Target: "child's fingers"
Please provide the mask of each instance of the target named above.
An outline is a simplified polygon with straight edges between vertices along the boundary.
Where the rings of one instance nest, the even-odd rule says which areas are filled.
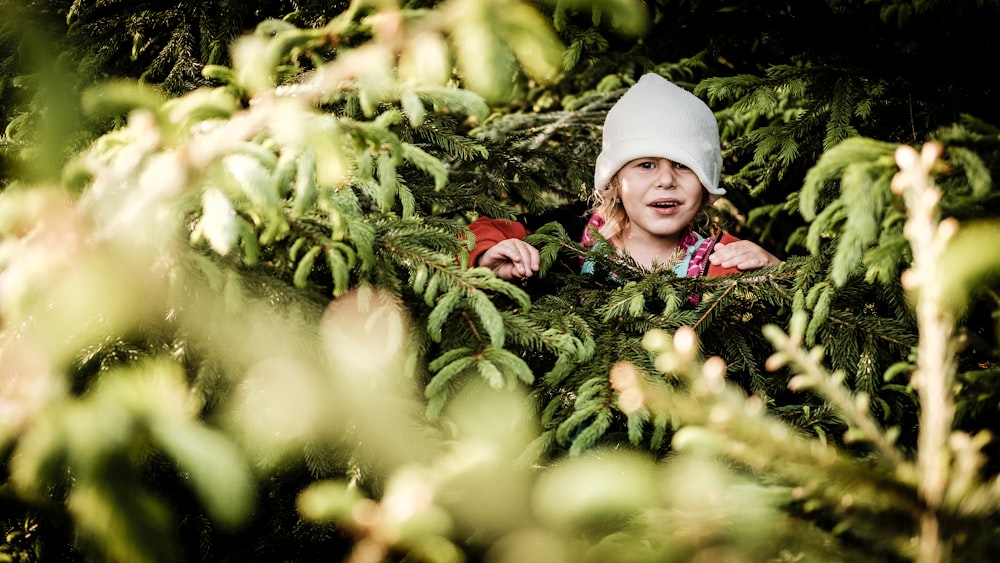
[[[540,254],[538,249],[522,241],[523,250],[522,257],[525,258],[523,262],[528,268],[531,273],[539,271],[540,265]]]
[[[516,266],[516,270],[519,276],[524,277],[530,277],[534,272],[538,271],[540,259],[538,250],[534,247],[518,239],[504,242],[509,242],[511,248],[510,255]]]
[[[736,268],[740,270],[754,269],[776,264],[781,261],[755,243],[748,241],[739,241],[728,244],[716,244],[713,252],[709,258],[710,262],[725,268]]]
[[[515,277],[529,277],[539,269],[539,257],[538,250],[519,239],[508,239],[498,243],[484,254],[484,259],[479,263],[491,268],[498,276],[508,279]]]

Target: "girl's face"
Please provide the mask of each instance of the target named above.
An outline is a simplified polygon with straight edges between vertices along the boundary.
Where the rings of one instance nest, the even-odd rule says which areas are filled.
[[[636,240],[667,239],[678,239],[683,229],[691,224],[702,205],[703,189],[699,179],[691,169],[683,165],[664,158],[654,157],[645,157],[629,161],[617,172],[620,188],[620,198],[629,222],[627,237]]]

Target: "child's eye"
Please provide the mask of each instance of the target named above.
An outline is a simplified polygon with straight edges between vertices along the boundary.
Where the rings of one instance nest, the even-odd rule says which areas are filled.
[[[655,163],[651,161],[643,161],[639,163],[638,164],[639,167],[645,169],[651,169],[655,168]]]
[[[673,162],[673,167],[678,169],[685,170],[689,169],[689,167],[681,163],[677,162]]]

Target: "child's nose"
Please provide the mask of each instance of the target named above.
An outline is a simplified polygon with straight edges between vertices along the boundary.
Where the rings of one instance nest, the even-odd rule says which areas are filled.
[[[673,163],[669,161],[665,161],[658,168],[659,172],[658,181],[659,185],[666,187],[672,187],[674,184],[674,168]]]

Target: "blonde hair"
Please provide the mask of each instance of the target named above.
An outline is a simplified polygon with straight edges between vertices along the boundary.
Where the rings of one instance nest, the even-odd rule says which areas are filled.
[[[593,203],[590,212],[604,220],[597,232],[610,242],[615,243],[619,236],[628,227],[629,219],[622,204],[620,194],[621,185],[617,172],[603,188],[595,188],[592,197]],[[714,229],[712,210],[715,197],[702,185],[700,206],[697,214],[692,221],[692,229],[703,234],[711,233]]]

